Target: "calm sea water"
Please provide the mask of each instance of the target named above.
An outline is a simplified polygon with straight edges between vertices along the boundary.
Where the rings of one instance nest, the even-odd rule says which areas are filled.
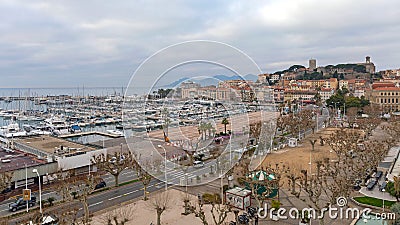
[[[81,96],[99,96],[120,95],[124,95],[126,91],[127,91],[129,95],[138,94],[136,95],[141,95],[151,92],[151,87],[140,87],[128,88],[128,92],[126,87],[76,87],[74,88],[0,88],[0,97],[8,97],[6,96],[15,97],[28,97],[26,96],[36,97],[60,95]]]
[[[60,95],[81,96],[96,96],[119,95],[123,95],[126,88],[120,87],[77,87],[73,88],[0,88],[0,96],[24,97],[31,96],[35,97],[48,96]]]

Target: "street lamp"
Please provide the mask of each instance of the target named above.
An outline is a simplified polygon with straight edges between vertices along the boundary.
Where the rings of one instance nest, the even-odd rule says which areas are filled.
[[[385,189],[382,189],[382,200],[383,202],[382,209],[384,213],[384,195]]]
[[[164,166],[165,168],[164,167],[165,182],[165,191],[167,191],[167,184],[168,186],[167,179],[167,157],[166,150],[162,145],[158,145],[158,147],[164,150],[164,158],[165,156],[164,160],[165,164]]]
[[[41,182],[40,175],[37,169],[33,169],[32,172],[37,174],[39,181],[39,200],[40,212],[42,215],[42,207],[41,192]]]

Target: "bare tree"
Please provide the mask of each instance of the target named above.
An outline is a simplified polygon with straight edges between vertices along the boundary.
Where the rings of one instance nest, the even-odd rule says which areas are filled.
[[[250,136],[257,139],[259,138],[261,131],[261,125],[262,125],[261,121],[258,121],[258,122],[250,124],[249,128],[250,132]]]
[[[148,205],[151,209],[155,210],[157,214],[157,225],[161,225],[161,217],[162,213],[163,213],[170,208],[173,203],[173,202],[169,194],[169,192],[160,192],[162,193],[158,193],[150,198]]]
[[[99,181],[99,177],[95,175],[91,174],[91,175],[83,179],[76,181],[75,186],[75,190],[77,194],[78,198],[82,205],[84,210],[84,214],[83,221],[82,219],[83,224],[89,224],[90,220],[90,215],[88,203],[88,196],[94,191],[95,187],[95,186]]]
[[[138,160],[140,160],[139,158],[135,158],[135,159],[130,166],[133,170],[135,170],[139,181],[142,183],[143,187],[143,200],[146,201],[148,200],[147,193],[147,187],[150,183],[152,179],[152,175],[148,172],[149,168],[150,170],[151,164],[148,163],[148,161],[142,162],[143,163],[139,164]]]
[[[59,169],[56,173],[57,180],[55,184],[55,188],[57,193],[62,196],[62,201],[72,201],[73,199],[73,194],[72,196],[74,185],[78,178],[74,176],[70,176],[70,175],[69,171],[63,171],[63,169]]]
[[[185,152],[189,157],[190,165],[193,165],[194,158],[194,154],[198,151],[200,144],[201,140],[196,140],[193,142],[194,141],[190,141],[190,148],[183,148],[183,152],[184,150]]]
[[[317,139],[311,139],[309,140],[312,147],[312,151],[316,150],[315,149],[315,144],[317,141]]]
[[[54,215],[58,218],[58,224],[61,225],[69,225],[73,224],[74,225],[83,224],[83,221],[78,216],[79,207],[75,206],[68,206],[68,208],[64,210],[62,210],[54,211]]]
[[[212,199],[209,199],[212,201],[208,204],[212,206],[211,207],[210,211],[213,223],[216,225],[222,225],[225,221],[229,213],[232,212],[230,206],[224,204],[220,204],[219,200],[215,197],[218,195],[212,195],[216,198]],[[204,225],[208,225],[210,224],[208,220],[207,219],[206,214],[203,207],[204,203],[200,201],[198,201],[198,205],[194,212],[196,216],[200,219],[203,224]]]
[[[109,225],[124,225],[128,222],[134,219],[134,212],[136,204],[133,207],[130,205],[129,206],[121,207],[111,210],[106,213],[100,218],[104,224]]]
[[[321,161],[317,161],[316,172],[315,174],[309,175],[308,171],[307,170],[303,170],[301,171],[303,175],[303,176],[300,183],[301,183],[302,188],[306,194],[306,199],[304,199],[305,203],[311,208],[315,209],[315,211],[319,214],[320,214],[322,209],[330,204],[329,203],[328,201],[324,201],[321,197],[324,192],[325,187],[325,183],[323,182],[326,178],[324,174],[322,173],[321,172]],[[323,218],[319,218],[319,222],[320,224],[324,224]],[[307,216],[312,216],[312,218],[316,218],[316,215],[309,215]],[[301,198],[300,194],[297,198]]]
[[[291,195],[292,194],[296,196],[299,196],[301,189],[299,191],[296,191],[296,184],[300,181],[302,177],[301,171],[301,167],[299,164],[295,164],[293,165],[289,165],[286,171],[284,171],[284,176],[288,179],[288,183],[290,187],[291,191]],[[300,187],[301,188],[301,185],[299,185]]]
[[[133,163],[133,159],[132,155],[130,151],[127,152],[116,152],[113,154],[101,154],[93,157],[92,162],[97,166],[99,170],[102,170],[111,174],[115,179],[115,187],[118,187],[119,183],[119,174]]]
[[[0,175],[0,189],[1,191],[8,187],[11,183],[12,178],[13,176],[13,172],[1,172]]]

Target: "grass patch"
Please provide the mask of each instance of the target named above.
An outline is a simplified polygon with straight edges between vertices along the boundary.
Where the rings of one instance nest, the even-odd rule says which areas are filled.
[[[137,182],[140,181],[138,179],[134,179],[134,180],[129,181],[122,183],[121,183],[118,185],[119,187],[122,186]]]
[[[107,187],[99,189],[98,189],[92,192],[91,195],[94,194],[96,194],[101,192],[106,191],[111,189],[111,187]]]
[[[113,186],[109,186],[111,187],[105,187],[94,191],[90,194],[95,194],[105,191],[110,190],[115,187]],[[134,179],[134,180],[129,181],[118,184],[118,187],[126,185],[137,182],[138,181],[139,181],[138,179]]]
[[[382,207],[383,202],[382,199],[379,199],[371,197],[365,196],[361,196],[363,197],[354,197],[353,199],[357,202],[362,204],[374,206],[378,207]],[[385,208],[390,208],[390,207],[397,202],[394,201],[390,201],[384,200]]]

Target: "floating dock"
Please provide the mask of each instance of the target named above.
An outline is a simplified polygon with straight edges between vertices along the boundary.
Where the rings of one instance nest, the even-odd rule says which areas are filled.
[[[88,131],[86,132],[82,132],[70,134],[60,135],[57,137],[64,138],[77,137],[81,136],[94,135],[98,135],[105,136],[113,138],[117,138],[122,136],[108,133],[106,133],[98,131]]]

